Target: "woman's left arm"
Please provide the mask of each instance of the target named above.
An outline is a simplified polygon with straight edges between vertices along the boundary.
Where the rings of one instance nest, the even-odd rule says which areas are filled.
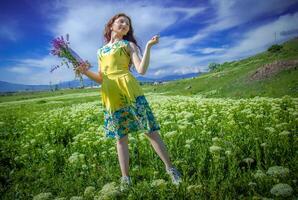
[[[150,52],[151,48],[153,45],[158,43],[159,36],[157,35],[147,42],[144,52],[143,58],[141,60],[138,54],[137,46],[132,42],[130,42],[130,50],[132,62],[133,64],[136,68],[137,72],[141,74],[141,75],[145,75],[146,71],[147,71],[150,59]]]

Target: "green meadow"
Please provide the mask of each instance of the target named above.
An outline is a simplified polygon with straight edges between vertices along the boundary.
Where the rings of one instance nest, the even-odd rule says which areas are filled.
[[[285,95],[289,95],[293,97],[298,97],[298,64],[297,66],[298,58],[298,37],[283,44],[282,49],[276,52],[271,52],[267,51],[245,59],[236,61],[223,63],[216,69],[210,73],[203,74],[193,79],[188,79],[173,81],[169,83],[156,86],[153,90],[160,92],[166,92],[172,95],[178,94],[181,95],[200,95],[206,97],[214,97],[219,98],[223,97],[236,98],[250,98],[258,96],[269,97],[281,97]],[[265,73],[263,78],[255,80],[251,80],[251,76],[260,68],[266,64],[271,64],[268,74]],[[279,61],[282,62],[297,62],[288,69],[279,71],[278,73],[271,73],[278,68],[282,69],[283,68],[274,64]],[[147,90],[151,90],[150,86]]]
[[[160,133],[167,147],[174,164],[183,174],[183,183],[179,186],[172,185],[161,161],[142,132],[129,134],[130,169],[133,185],[129,190],[120,193],[119,186],[120,170],[114,140],[106,138],[103,131],[103,108],[101,102],[100,89],[84,89],[62,90],[50,92],[20,93],[8,94],[0,96],[0,138],[1,146],[0,185],[1,199],[185,199],[294,199],[298,197],[298,140],[297,136],[298,124],[298,77],[296,60],[298,60],[298,40],[294,39],[283,44],[281,49],[274,51],[267,51],[245,59],[221,64],[216,69],[194,78],[179,80],[156,85],[142,85],[146,97],[161,127]]]

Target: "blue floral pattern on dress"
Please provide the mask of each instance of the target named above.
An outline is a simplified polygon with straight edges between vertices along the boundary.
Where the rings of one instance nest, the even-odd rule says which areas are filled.
[[[127,46],[129,42],[130,41],[126,40],[122,39],[124,40],[120,40],[111,45],[105,45],[102,47],[98,49],[97,53],[97,57],[99,60],[103,56],[109,55],[114,53],[119,49],[121,49],[121,47],[127,47]],[[125,53],[127,53],[126,51]]]
[[[154,116],[152,111],[144,95],[142,95],[137,97],[135,103],[128,106],[120,109],[111,114],[106,110],[104,110],[104,130],[107,137],[120,139],[126,135],[131,132],[136,132],[140,130],[145,130],[149,132],[154,132],[152,131],[160,130],[160,127]]]

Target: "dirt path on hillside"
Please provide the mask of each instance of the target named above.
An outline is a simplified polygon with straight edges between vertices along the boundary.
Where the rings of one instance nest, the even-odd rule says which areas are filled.
[[[292,69],[293,67],[296,71],[298,68],[298,60],[289,60],[287,61],[275,61],[271,63],[267,64],[264,65],[258,68],[249,78],[251,80],[260,80],[271,77],[275,75],[284,70]]]

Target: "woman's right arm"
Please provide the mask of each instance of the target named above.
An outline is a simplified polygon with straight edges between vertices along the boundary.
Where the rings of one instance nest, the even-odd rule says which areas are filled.
[[[98,65],[98,73],[96,73],[87,69],[88,68],[84,65],[82,65],[78,67],[81,73],[85,75],[96,82],[100,84],[102,84],[102,79],[103,81],[102,76],[101,69],[99,65],[99,62]]]

